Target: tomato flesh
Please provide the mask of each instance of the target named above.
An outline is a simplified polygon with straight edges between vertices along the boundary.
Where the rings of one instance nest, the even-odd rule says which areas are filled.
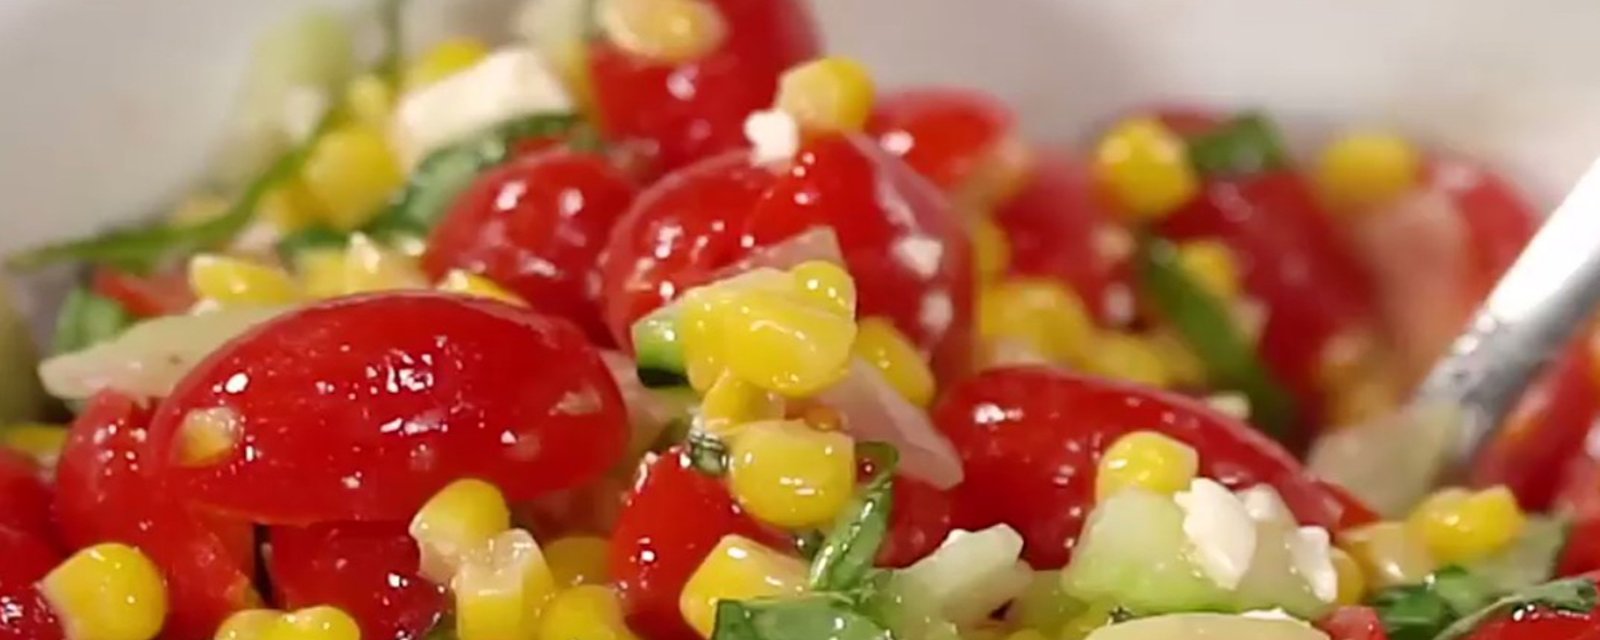
[[[362,637],[377,640],[414,640],[422,637],[440,621],[445,604],[444,589],[416,575],[420,554],[404,523],[332,523],[301,527],[272,527],[267,536],[272,548],[268,563],[278,606],[290,610],[319,605],[333,605],[350,614],[360,624]]]
[[[54,539],[56,529],[51,511],[52,491],[42,478],[42,471],[33,459],[22,453],[0,447],[0,524],[16,529],[20,532],[48,540]]]
[[[1476,277],[1473,288],[1485,296],[1488,291],[1515,259],[1537,231],[1541,217],[1509,183],[1492,171],[1460,158],[1444,157],[1432,159],[1425,169],[1425,182],[1442,190],[1451,196],[1463,218],[1473,251]]]

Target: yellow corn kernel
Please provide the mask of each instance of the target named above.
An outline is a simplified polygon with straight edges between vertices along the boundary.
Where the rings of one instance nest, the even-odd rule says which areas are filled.
[[[357,233],[351,237],[350,243],[343,257],[340,294],[350,294],[388,290],[425,288],[427,284],[426,278],[415,259],[402,253],[382,246],[363,234]]]
[[[1119,438],[1106,450],[1098,464],[1095,487],[1097,500],[1103,500],[1126,488],[1136,487],[1160,494],[1170,495],[1186,489],[1198,473],[1198,457],[1196,451],[1184,443],[1155,431],[1135,431]]]
[[[1008,267],[1011,259],[1011,249],[1009,240],[1003,229],[990,217],[979,217],[973,226],[973,249],[980,282],[996,279],[1003,275]]]
[[[183,199],[168,215],[168,222],[175,225],[190,225],[202,223],[220,216],[226,212],[231,204],[229,200],[219,195],[204,192],[191,195]]]
[[[408,88],[415,89],[431,84],[460,72],[475,65],[488,56],[489,49],[483,42],[469,37],[455,37],[439,42],[408,65],[405,74],[405,83]]]
[[[345,107],[353,119],[363,124],[381,129],[389,126],[395,103],[395,93],[392,87],[378,75],[367,73],[353,78],[345,89],[344,100]]]
[[[257,214],[259,218],[268,222],[279,231],[287,233],[297,231],[313,225],[324,217],[320,204],[306,187],[304,181],[297,177],[293,177],[266,192],[257,206]]]
[[[1361,567],[1350,554],[1339,548],[1335,547],[1330,550],[1330,557],[1337,576],[1337,592],[1336,603],[1343,605],[1354,605],[1359,604],[1363,601],[1366,594],[1366,577]]]
[[[443,291],[488,298],[519,306],[527,306],[524,300],[487,277],[462,270],[452,270],[443,277],[437,286],[439,290]]]
[[[1162,352],[1149,341],[1139,336],[1120,332],[1103,332],[1095,338],[1092,348],[1092,356],[1085,366],[1088,371],[1109,378],[1128,381],[1160,388],[1171,387],[1173,378],[1162,358]]]
[[[1425,541],[1407,525],[1397,522],[1380,522],[1344,531],[1340,534],[1339,546],[1347,552],[1361,569],[1368,584],[1379,588],[1420,582],[1438,567]]]
[[[381,207],[405,179],[400,166],[381,128],[353,121],[327,133],[307,158],[302,174],[305,186],[320,206],[324,222],[334,229],[346,231],[361,227],[380,211]]]
[[[1475,492],[1457,488],[1444,489],[1432,495],[1413,511],[1407,522],[1426,542],[1433,556],[1442,564],[1460,564],[1482,559],[1508,546],[1520,535],[1526,523],[1526,517],[1518,505],[1514,495],[1503,485]]]
[[[1336,208],[1350,210],[1379,205],[1404,193],[1414,187],[1421,178],[1422,160],[1420,152],[1405,139],[1391,134],[1367,132],[1350,134],[1333,142],[1320,155],[1315,172],[1315,179],[1324,197]]]
[[[717,8],[705,0],[601,0],[597,10],[597,20],[602,33],[613,44],[630,53],[659,62],[676,63],[692,61],[717,50],[727,36],[727,24]]]
[[[282,621],[283,613],[277,610],[263,609],[249,609],[235,612],[223,621],[214,635],[214,640],[261,640]]]
[[[680,594],[679,603],[680,611],[688,623],[704,637],[709,638],[714,628],[717,602],[721,600],[742,600],[800,594],[804,592],[807,578],[807,567],[800,560],[782,554],[741,536],[730,534],[724,537],[689,578]]]
[[[721,361],[733,373],[759,387],[791,397],[804,397],[817,393],[841,379],[845,373],[857,327],[851,318],[841,316],[833,310],[803,303],[791,295],[765,291],[746,291],[730,297],[724,309]]]
[[[807,129],[824,132],[839,131],[848,132],[861,130],[865,125],[875,101],[875,90],[872,76],[865,66],[853,59],[841,56],[829,56],[792,67],[781,76],[775,105],[779,109],[791,115]]]
[[[212,254],[202,254],[193,257],[189,262],[188,277],[191,287],[198,297],[227,306],[253,305],[266,306],[288,304],[301,298],[300,291],[291,277],[282,269],[242,259]]]
[[[1050,640],[1050,638],[1040,631],[1032,629],[1021,629],[1004,636],[1006,640]]]
[[[565,589],[557,594],[541,617],[538,637],[542,640],[633,640],[637,638],[626,625],[618,598],[610,588],[599,585],[584,585]]]
[[[502,493],[492,484],[478,479],[462,479],[454,482],[438,492],[419,509],[409,525],[410,536],[416,540],[420,553],[419,574],[438,584],[446,584],[467,555],[510,527],[510,512]]]
[[[1215,240],[1197,240],[1181,243],[1177,247],[1177,259],[1180,266],[1205,290],[1219,300],[1225,302],[1238,299],[1242,290],[1238,263],[1233,253],[1226,244]]]
[[[1094,329],[1093,322],[1079,297],[1060,283],[1040,278],[1017,278],[1006,280],[985,289],[980,294],[980,335],[988,342],[1002,340],[1015,342],[1031,350],[1050,363],[1079,365],[1086,362]]]
[[[853,349],[856,355],[875,367],[894,388],[906,399],[917,406],[926,406],[932,399],[935,389],[935,380],[932,371],[922,355],[910,341],[887,319],[879,317],[872,317],[862,320],[858,325],[857,334]]]
[[[294,268],[302,289],[309,298],[321,299],[339,296],[344,294],[345,250],[333,248],[315,248],[302,251],[294,255]]]
[[[238,443],[242,434],[242,421],[237,412],[227,406],[191,410],[185,413],[178,429],[179,463],[183,465],[198,465],[209,464],[229,454]]]
[[[260,640],[360,640],[361,636],[357,623],[351,616],[340,609],[330,606],[315,606],[283,615],[260,636]]]
[[[524,530],[511,528],[468,555],[450,584],[455,597],[456,631],[459,640],[521,640],[532,638],[537,631],[540,615],[557,590],[555,579],[536,541]]]
[[[1199,189],[1199,179],[1188,161],[1186,147],[1182,139],[1157,120],[1146,118],[1136,118],[1124,121],[1112,128],[1100,142],[1095,151],[1095,171],[1098,180],[1106,186],[1124,211],[1138,220],[1150,220],[1164,217],[1194,197]]]
[[[732,494],[745,509],[761,520],[783,527],[796,529],[830,523],[851,497],[855,479],[854,443],[848,435],[835,431],[819,431],[797,421],[771,421],[749,424],[729,446],[729,485]]]
[[[167,611],[167,597],[161,574],[154,564],[137,549],[119,543],[104,543],[84,549],[74,554],[51,571],[40,583],[41,591],[60,620],[67,637],[97,640],[149,640],[159,633]]]
[[[609,568],[608,563],[609,543],[606,538],[592,536],[576,535],[560,538],[544,546],[543,550],[548,564],[557,584],[562,587],[570,587],[587,584],[605,584],[609,579]]]
[[[0,445],[26,454],[47,467],[53,467],[65,443],[68,432],[66,428],[60,425],[38,424],[16,424],[0,429]]]
[[[802,298],[816,304],[822,309],[834,310],[843,317],[854,318],[857,302],[857,292],[853,279],[845,269],[834,263],[823,261],[807,261],[796,266],[789,272]]]
[[[714,435],[726,438],[736,434],[744,424],[758,421],[778,419],[784,417],[785,403],[781,396],[755,386],[726,369],[713,385],[704,394],[700,409],[700,427]]]
[[[1162,363],[1171,384],[1176,387],[1201,387],[1207,384],[1206,364],[1194,351],[1191,346],[1172,330],[1166,327],[1158,327],[1155,331],[1144,336],[1144,341],[1154,352]]]

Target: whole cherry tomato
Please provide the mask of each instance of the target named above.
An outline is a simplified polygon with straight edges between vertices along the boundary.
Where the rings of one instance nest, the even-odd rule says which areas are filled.
[[[1386,631],[1375,610],[1364,606],[1341,606],[1316,624],[1319,628],[1328,634],[1331,640],[1389,640]]]
[[[24,533],[46,540],[53,540],[55,535],[54,519],[50,511],[53,498],[50,487],[45,484],[41,470],[36,462],[25,454],[5,448],[0,448],[0,523]]]
[[[915,170],[964,204],[986,208],[1013,195],[1031,160],[1028,147],[1016,135],[1014,115],[1006,105],[994,97],[968,89],[927,87],[900,91],[879,97],[866,129],[886,151],[899,157]]]
[[[187,312],[195,303],[197,299],[188,282],[187,274],[180,270],[170,270],[148,275],[140,275],[109,267],[99,267],[93,272],[91,286],[97,294],[118,301],[132,316],[144,318]]]
[[[373,640],[412,640],[423,638],[441,618],[445,604],[444,589],[416,575],[420,554],[404,523],[330,523],[301,527],[271,527],[267,536],[271,551],[267,562],[278,606],[290,610],[319,605],[333,605],[350,614],[361,626],[361,637]]]
[[[1200,473],[1234,489],[1266,482],[1277,490],[1301,523],[1325,527],[1334,532],[1372,516],[1369,510],[1347,507],[1347,496],[1331,491],[1306,473],[1284,449],[1243,423],[1225,416],[1193,399],[1130,385],[1078,376],[1045,367],[1016,367],[985,371],[950,389],[933,410],[935,425],[950,438],[962,457],[966,480],[953,491],[957,526],[971,528],[1004,523],[1016,529],[1025,540],[1024,557],[1037,568],[1057,568],[1066,563],[1089,511],[1094,507],[1095,477],[1100,454],[1123,434],[1142,429],[1154,430],[1189,444],[1199,453]]]
[[[42,594],[30,583],[14,584],[0,581],[0,640],[62,640],[65,636],[60,623]]]
[[[206,508],[266,524],[297,524],[349,520],[407,521],[424,501],[454,479],[473,474],[496,483],[512,500],[524,500],[595,477],[621,458],[627,437],[626,417],[615,384],[595,351],[573,325],[492,300],[429,292],[397,292],[345,298],[317,304],[271,320],[213,353],[182,380],[159,408],[149,435],[169,489]]]
[[[179,501],[183,494],[169,491],[155,474],[154,456],[148,427],[152,408],[116,392],[103,392],[93,397],[73,424],[58,462],[55,506],[65,540],[75,548],[108,541],[122,542],[140,548],[161,570],[169,588],[169,613],[163,638],[208,638],[228,614],[260,602],[252,584],[254,556],[249,523],[229,522],[191,512]]]
[[[698,471],[682,447],[673,447],[642,467],[632,491],[625,497],[623,508],[612,535],[609,556],[610,570],[619,591],[630,627],[651,640],[692,640],[699,637],[682,618],[679,608],[679,594],[692,573],[725,535],[737,534],[783,548],[788,545],[744,513],[719,479]]]
[[[438,278],[454,268],[484,275],[511,290],[538,310],[573,321],[600,344],[610,343],[610,336],[600,318],[594,287],[598,256],[614,223],[625,211],[637,191],[631,181],[599,155],[555,149],[522,156],[482,174],[463,192],[431,235],[421,264],[431,277]]]
[[[640,140],[654,145],[660,168],[667,171],[745,145],[742,126],[749,113],[772,105],[779,76],[785,69],[817,56],[820,44],[806,3],[799,0],[704,0],[718,11],[726,28],[724,41],[714,50],[698,59],[678,64],[648,59],[624,50],[603,36],[594,40],[589,49],[589,64],[602,131],[612,140]]]

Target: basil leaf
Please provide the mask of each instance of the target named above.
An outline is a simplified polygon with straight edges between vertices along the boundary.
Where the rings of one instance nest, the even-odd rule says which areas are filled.
[[[1570,523],[1566,518],[1558,516],[1534,516],[1529,518],[1523,532],[1511,546],[1484,559],[1466,566],[1468,571],[1481,577],[1502,592],[1511,592],[1534,586],[1552,579],[1555,575],[1557,563],[1564,549],[1569,535]]]
[[[1264,432],[1281,441],[1287,437],[1295,417],[1294,401],[1287,391],[1274,380],[1251,344],[1241,333],[1224,304],[1216,299],[1189,275],[1177,261],[1175,249],[1167,241],[1147,240],[1140,251],[1140,281],[1143,289],[1205,365],[1209,375],[1222,388],[1243,393],[1250,401],[1251,421]]]
[[[1373,597],[1372,603],[1391,640],[1429,640],[1454,621],[1488,604],[1495,596],[1492,586],[1478,576],[1458,567],[1449,567],[1433,573],[1423,584],[1395,587],[1380,592]]]
[[[1494,617],[1511,612],[1538,607],[1569,613],[1587,613],[1595,608],[1597,597],[1596,583],[1592,578],[1576,577],[1549,582],[1516,592],[1501,598],[1457,620],[1435,636],[1432,640],[1455,640],[1469,635],[1483,623]]]
[[[1288,166],[1288,155],[1277,129],[1264,114],[1257,112],[1246,112],[1204,133],[1190,137],[1187,144],[1190,161],[1197,171],[1208,177],[1230,177],[1254,174]]]
[[[66,353],[75,352],[114,338],[133,322],[131,314],[116,300],[96,294],[85,287],[79,287],[69,292],[57,316],[54,340],[55,353]]]
[[[826,540],[821,531],[814,529],[796,533],[793,537],[795,547],[800,556],[808,561],[816,558]]]
[[[718,603],[716,621],[711,640],[816,640],[822,638],[833,640],[893,640],[890,632],[869,618],[852,610],[846,603],[825,594],[801,598],[751,601],[724,600]]]
[[[814,591],[848,591],[860,585],[873,565],[874,560],[887,534],[890,514],[893,506],[894,449],[878,442],[877,447],[867,447],[867,452],[889,452],[889,458],[881,462],[877,475],[854,501],[853,507],[845,510],[824,540],[812,562],[809,579],[810,588]]]
[[[699,471],[707,475],[720,477],[727,473],[728,465],[728,453],[726,445],[722,440],[711,434],[703,431],[691,430],[688,435],[687,442],[687,452],[692,465]]]
[[[308,250],[325,249],[344,249],[349,241],[349,234],[324,227],[314,226],[298,230],[286,235],[277,242],[276,251],[283,260],[292,263],[298,255]]]

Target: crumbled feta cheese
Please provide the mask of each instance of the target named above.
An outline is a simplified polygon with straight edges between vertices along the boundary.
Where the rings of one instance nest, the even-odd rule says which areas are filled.
[[[758,164],[770,164],[787,162],[793,159],[800,147],[800,131],[798,122],[789,114],[781,110],[774,109],[753,112],[745,120],[743,130],[747,139],[753,147],[754,162]]]
[[[891,250],[895,257],[915,274],[923,278],[930,278],[937,274],[945,247],[938,239],[924,235],[911,235],[895,243]]]
[[[1252,519],[1258,522],[1267,523],[1273,522],[1291,524],[1295,523],[1294,516],[1285,503],[1278,492],[1271,486],[1266,484],[1259,484],[1235,493]]]
[[[1248,398],[1242,394],[1236,393],[1222,393],[1211,395],[1205,398],[1206,404],[1212,408],[1231,417],[1241,420],[1247,420],[1250,415],[1250,406]]]
[[[1287,544],[1294,568],[1306,582],[1315,596],[1323,602],[1333,602],[1337,595],[1337,574],[1331,559],[1330,536],[1327,530],[1320,527],[1304,526],[1297,529],[1288,539]]]
[[[1256,525],[1240,500],[1219,483],[1206,478],[1197,478],[1191,482],[1189,490],[1175,494],[1174,500],[1184,512],[1183,529],[1193,548],[1196,563],[1208,577],[1221,587],[1231,590],[1237,588],[1246,571],[1255,552],[1257,541]]]
[[[544,112],[571,112],[574,104],[559,79],[538,52],[528,46],[514,46],[498,50],[473,67],[406,95],[401,102],[391,125],[391,136],[398,152],[407,166],[413,166],[434,149],[515,117]]]

